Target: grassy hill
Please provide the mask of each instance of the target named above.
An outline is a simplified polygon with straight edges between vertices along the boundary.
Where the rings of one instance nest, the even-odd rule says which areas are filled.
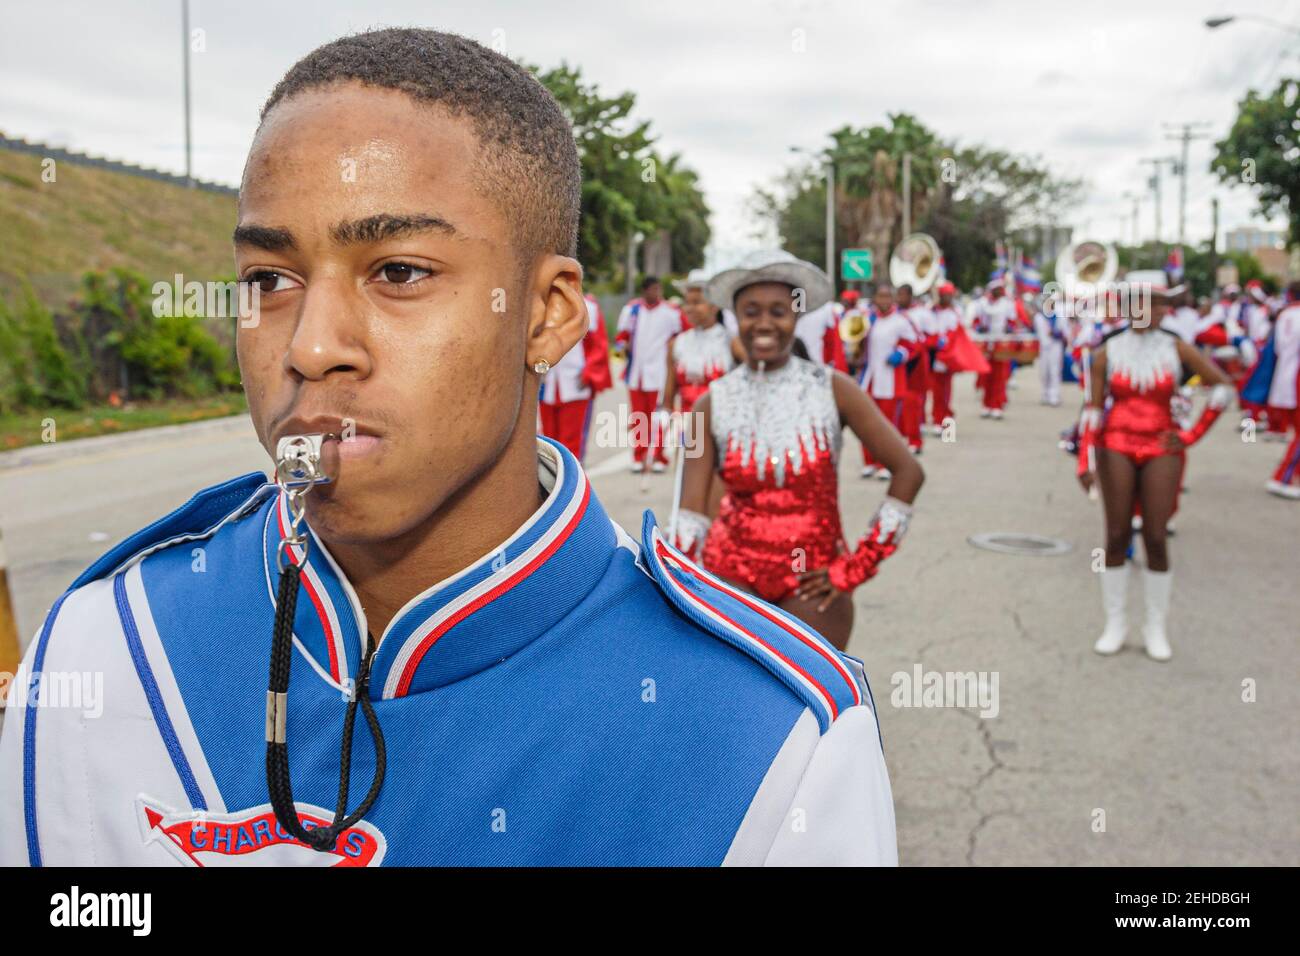
[[[151,281],[168,280],[177,272],[198,280],[234,276],[230,236],[236,220],[236,197],[223,195],[122,173],[58,162],[55,183],[42,182],[40,156],[0,148],[0,293],[12,300],[21,278],[26,278],[49,305],[61,305],[76,289],[84,271],[120,266],[136,269]]]

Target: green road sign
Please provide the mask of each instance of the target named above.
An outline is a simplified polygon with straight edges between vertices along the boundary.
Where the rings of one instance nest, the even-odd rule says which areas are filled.
[[[850,281],[863,281],[870,280],[872,276],[872,254],[870,249],[843,249],[841,253],[841,278]]]

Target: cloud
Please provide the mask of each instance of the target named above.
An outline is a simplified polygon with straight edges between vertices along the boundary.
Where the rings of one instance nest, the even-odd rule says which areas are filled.
[[[262,101],[286,68],[308,50],[341,34],[376,25],[416,25],[451,30],[487,43],[500,37],[510,55],[544,66],[570,61],[607,91],[635,91],[638,115],[652,119],[662,150],[679,152],[702,175],[720,248],[744,246],[754,230],[746,201],[755,185],[775,178],[790,161],[789,146],[820,147],[834,127],[878,123],[890,112],[910,111],[946,138],[1037,155],[1064,174],[1089,174],[1094,196],[1075,221],[1113,219],[1123,193],[1147,188],[1139,156],[1174,150],[1160,123],[1203,119],[1222,136],[1247,85],[1262,85],[1296,61],[1279,60],[1286,38],[1246,21],[1208,32],[1202,20],[1220,11],[1221,0],[1136,4],[1128,0],[1097,0],[1088,6],[940,0],[755,0],[661,0],[653,4],[614,5],[590,0],[556,8],[523,0],[480,0],[466,5],[432,5],[414,0],[191,1],[192,27],[203,30],[203,52],[192,55],[196,174],[217,181],[237,183]],[[9,6],[0,47],[0,128],[17,135],[65,137],[81,149],[173,170],[183,168],[179,11],[175,0],[138,0],[125,17],[117,4],[47,0]],[[1222,195],[1225,227],[1245,220],[1254,204],[1244,189],[1229,193],[1204,172],[1211,146],[1204,141],[1193,145],[1189,225],[1208,230],[1210,196]],[[1300,0],[1240,0],[1237,11],[1295,21]],[[1172,197],[1164,221],[1177,221]]]

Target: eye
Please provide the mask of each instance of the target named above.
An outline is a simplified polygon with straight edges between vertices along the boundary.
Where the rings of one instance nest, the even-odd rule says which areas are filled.
[[[380,267],[376,275],[382,277],[383,281],[396,285],[412,285],[433,274],[430,269],[422,268],[409,263],[399,262],[389,262]]]
[[[241,281],[251,286],[255,286],[261,294],[268,294],[292,288],[295,280],[281,273],[271,270],[256,270],[246,275]]]

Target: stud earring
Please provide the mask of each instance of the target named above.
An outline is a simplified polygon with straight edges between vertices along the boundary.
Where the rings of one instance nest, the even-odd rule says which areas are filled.
[[[548,373],[551,367],[549,361],[542,359],[534,363],[533,369],[536,373],[544,375]]]

